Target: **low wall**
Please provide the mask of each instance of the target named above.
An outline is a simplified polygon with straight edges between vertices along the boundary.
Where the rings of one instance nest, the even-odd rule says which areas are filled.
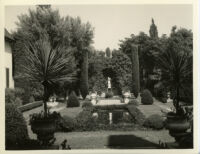
[[[26,104],[22,106],[18,107],[18,109],[22,112],[24,112],[32,109],[37,107],[42,106],[43,102],[44,101],[37,101],[35,102]]]

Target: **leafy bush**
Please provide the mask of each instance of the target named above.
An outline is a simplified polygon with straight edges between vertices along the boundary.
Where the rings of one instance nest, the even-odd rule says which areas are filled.
[[[92,109],[88,108],[87,110],[84,110],[78,114],[79,115],[75,118],[76,122],[76,129],[83,131],[88,131],[95,130],[96,126],[97,128],[96,124],[97,126],[96,119],[92,116],[93,112]]]
[[[61,117],[60,121],[58,122],[58,126],[57,130],[62,130],[60,131],[68,132],[73,131],[76,127],[76,121],[72,118],[68,116],[64,115],[66,116]]]
[[[111,110],[112,111],[116,109],[127,109],[127,104],[122,104],[118,105],[95,105],[94,108],[95,111],[102,110]]]
[[[105,98],[112,98],[113,96],[113,92],[112,91],[108,91],[107,93],[106,91]]]
[[[35,102],[27,104],[24,105],[19,107],[19,110],[22,112],[30,110],[37,107],[42,106],[43,102],[42,101],[39,101]]]
[[[98,113],[98,118],[97,122],[100,124],[105,124],[105,125],[109,124],[109,111],[107,110],[100,110],[96,113]]]
[[[114,111],[112,112],[113,116],[112,119],[113,117],[112,121],[113,119],[113,123],[116,123],[114,124],[121,122],[121,120],[123,116],[123,111]]]
[[[151,92],[147,89],[143,90],[143,91],[141,95],[141,100],[142,104],[146,105],[150,105],[153,104],[153,98]]]
[[[19,147],[21,145],[23,145],[25,140],[29,138],[27,129],[26,122],[22,114],[17,108],[15,104],[9,103],[11,104],[6,104],[6,108],[5,112],[6,112],[5,118],[6,116],[5,122],[6,120],[6,126],[5,124],[6,130],[6,135],[5,133],[6,139],[6,148],[7,150],[11,149],[15,149]]]
[[[29,99],[29,103],[31,103],[35,101],[34,97],[32,95]]]
[[[138,124],[142,126],[144,124],[145,120],[145,115],[134,105],[128,105],[127,108],[129,112],[132,117],[135,124]]]
[[[80,103],[74,91],[72,91],[67,101],[67,107],[79,107],[80,105]]]
[[[144,125],[146,127],[156,129],[162,129],[164,126],[164,120],[162,116],[157,114],[153,114],[155,115],[152,115],[145,120]]]
[[[91,102],[92,101],[84,101],[82,105],[82,108],[92,107],[93,106]]]
[[[135,99],[131,99],[128,104],[130,105],[134,105],[139,106],[139,102]]]
[[[5,93],[5,102],[8,103],[13,103],[17,105],[17,106],[21,106],[22,104],[22,100],[21,100],[23,92],[24,91],[18,88],[14,89],[6,88]]]
[[[139,92],[140,86],[139,70],[139,61],[138,52],[138,48],[136,46],[132,46],[131,53],[132,69],[132,91],[134,94],[137,99],[137,97]]]

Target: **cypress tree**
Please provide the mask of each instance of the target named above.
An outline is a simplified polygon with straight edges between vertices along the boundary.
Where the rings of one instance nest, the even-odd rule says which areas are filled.
[[[83,98],[84,99],[85,99],[88,93],[88,52],[86,49],[83,53],[83,58],[81,66],[81,70],[80,83],[80,91],[81,95]]]
[[[132,69],[132,92],[135,96],[136,98],[138,95],[140,87],[139,74],[139,60],[138,53],[138,49],[136,45],[132,45],[131,53]]]

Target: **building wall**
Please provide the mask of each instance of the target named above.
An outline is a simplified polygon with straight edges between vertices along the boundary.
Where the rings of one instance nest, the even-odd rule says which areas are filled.
[[[12,51],[10,43],[7,41],[5,41],[5,62],[4,60],[5,64],[5,77],[6,75],[6,68],[9,68],[9,88],[14,88],[14,81],[13,76],[12,72],[13,74],[13,70],[12,63],[13,65],[12,60]],[[6,87],[6,82],[5,85]]]

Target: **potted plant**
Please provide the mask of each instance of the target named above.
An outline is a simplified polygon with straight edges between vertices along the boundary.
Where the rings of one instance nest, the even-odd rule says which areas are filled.
[[[58,115],[54,113],[49,113],[47,104],[49,97],[53,94],[54,90],[53,90],[56,84],[62,82],[71,82],[75,80],[76,73],[74,67],[75,67],[72,56],[70,55],[70,51],[66,50],[63,46],[57,46],[53,48],[50,43],[48,36],[44,35],[38,41],[34,42],[27,42],[24,44],[25,48],[25,59],[26,63],[24,66],[24,71],[22,77],[27,79],[33,83],[39,83],[43,85],[44,92],[43,95],[44,112],[37,114],[33,114],[30,119],[31,128],[33,132],[37,134],[37,138],[45,145],[48,145],[50,140],[52,139],[55,131],[56,125],[56,119]]]
[[[159,55],[157,59],[158,59],[157,63],[159,68],[161,69],[161,80],[165,87],[171,90],[173,97],[173,104],[175,108],[173,112],[171,112],[167,113],[166,127],[169,131],[169,134],[174,137],[175,137],[176,141],[180,140],[181,136],[185,134],[186,130],[190,127],[190,125],[188,117],[188,112],[186,112],[184,108],[180,105],[180,90],[184,89],[184,88],[187,83],[191,83],[192,85],[192,55],[187,52],[183,51],[183,50],[177,42],[176,34],[177,33],[173,32],[168,40],[168,46],[167,46],[165,51]]]

